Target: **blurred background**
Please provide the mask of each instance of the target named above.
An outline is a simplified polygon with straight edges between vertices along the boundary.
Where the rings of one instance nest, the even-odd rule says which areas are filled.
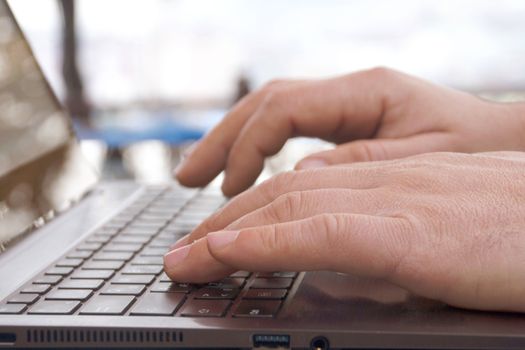
[[[82,147],[106,178],[131,178],[150,183],[168,181],[181,153],[188,144],[197,139],[219,120],[234,102],[251,90],[274,78],[311,78],[331,76],[380,65],[398,69],[443,84],[493,98],[508,100],[518,99],[525,90],[525,6],[524,0],[395,0],[132,0],[15,0],[10,3],[56,93],[74,116],[77,132],[84,140]],[[269,173],[281,169],[311,150],[330,146],[322,143],[298,140],[289,145],[286,151],[269,162]]]

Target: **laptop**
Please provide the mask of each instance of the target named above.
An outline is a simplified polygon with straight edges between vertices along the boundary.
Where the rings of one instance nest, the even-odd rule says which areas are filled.
[[[0,0],[0,236],[6,243],[0,256],[0,348],[171,348],[204,349],[218,348],[241,349],[261,348],[340,349],[525,349],[525,319],[522,315],[461,310],[433,301],[416,297],[397,287],[384,282],[329,272],[298,272],[290,271],[267,273],[239,271],[222,280],[199,285],[170,281],[163,271],[162,258],[170,245],[226,202],[214,187],[196,190],[183,188],[174,183],[161,187],[149,187],[130,182],[100,183],[96,174],[82,156],[68,116],[61,108],[45,79],[5,0]]]

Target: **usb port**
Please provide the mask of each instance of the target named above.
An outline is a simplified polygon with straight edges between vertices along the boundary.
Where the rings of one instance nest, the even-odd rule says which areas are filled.
[[[16,334],[14,333],[0,333],[0,346],[5,345],[13,345],[16,341]]]
[[[290,335],[253,335],[253,346],[256,348],[260,347],[271,348],[281,348],[290,349]]]

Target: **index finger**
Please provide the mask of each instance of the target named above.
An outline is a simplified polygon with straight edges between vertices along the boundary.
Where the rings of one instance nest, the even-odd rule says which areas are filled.
[[[273,91],[267,94],[259,107],[245,124],[231,148],[227,159],[225,176],[222,189],[226,195],[231,196],[241,192],[254,183],[263,167],[265,158],[278,152],[290,137],[301,136],[318,137],[328,141],[339,142],[373,137],[388,106],[388,99],[390,78],[385,75],[378,75],[377,70],[371,70],[351,74],[344,77],[276,86]]]
[[[226,166],[226,162],[229,152],[239,133],[244,125],[256,111],[270,89],[277,85],[295,83],[282,80],[277,80],[269,83],[263,88],[249,94],[239,101],[213,129],[200,141],[195,146],[195,147],[182,163],[178,167],[175,175],[178,181],[183,185],[190,187],[198,187],[206,185],[218,175]]]
[[[204,186],[212,180],[224,169],[228,153],[237,135],[238,131],[249,118],[256,109],[263,97],[262,92],[256,92],[248,95],[241,100],[224,118],[220,123],[216,126],[200,141],[196,145],[186,159],[184,159],[177,169],[175,175],[178,181],[183,185],[190,187],[195,187]]]

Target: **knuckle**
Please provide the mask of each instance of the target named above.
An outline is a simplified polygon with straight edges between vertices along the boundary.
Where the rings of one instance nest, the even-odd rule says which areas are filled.
[[[273,177],[263,182],[258,188],[261,195],[269,202],[273,201],[282,194],[287,192],[287,190],[295,180],[296,175],[292,172],[284,172]]]
[[[273,226],[269,226],[269,231],[262,234],[258,234],[259,245],[261,249],[261,251],[266,252],[272,252],[277,250],[281,250],[283,242],[281,236],[277,230],[275,225],[271,225]]]
[[[317,232],[316,239],[322,240],[325,246],[329,249],[340,249],[341,245],[341,237],[340,233],[345,231],[343,230],[345,225],[343,215],[339,214],[325,214],[327,213],[313,216],[312,222],[314,230],[311,232]]]
[[[294,191],[279,196],[271,205],[272,210],[272,214],[277,220],[281,221],[286,220],[294,216],[299,211],[303,204],[303,194],[299,191]]]
[[[381,143],[376,142],[376,143],[357,141],[353,143],[353,146],[350,151],[350,155],[354,161],[379,161],[387,159],[387,155],[386,150]]]

